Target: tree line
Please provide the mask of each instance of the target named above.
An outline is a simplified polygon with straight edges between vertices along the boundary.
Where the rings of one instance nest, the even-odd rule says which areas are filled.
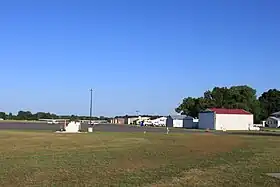
[[[0,112],[0,118],[4,120],[30,120],[49,119],[63,119],[78,120],[88,120],[91,118],[88,116],[68,115],[57,115],[52,113],[46,112],[41,112],[33,113],[29,111],[20,111],[16,114],[8,113],[10,114],[8,114],[4,112]],[[93,120],[109,120],[109,118],[102,116],[98,117],[92,117]]]
[[[215,87],[211,90],[205,91],[202,97],[190,97],[184,98],[179,106],[175,110],[176,112],[194,117],[198,117],[199,112],[208,108],[214,108],[243,109],[250,112],[254,114],[254,119],[256,123],[260,123],[260,121],[264,120],[272,113],[280,111],[280,90],[274,89],[270,89],[264,92],[258,97],[256,89],[246,85],[238,85],[240,86],[224,87]]]

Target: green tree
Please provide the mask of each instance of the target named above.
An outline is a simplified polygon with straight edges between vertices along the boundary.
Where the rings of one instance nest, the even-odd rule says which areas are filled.
[[[256,90],[248,86],[244,85],[240,86],[235,86],[231,87],[232,93],[232,98],[234,102],[232,106],[232,108],[238,108],[246,110],[254,114],[254,119],[256,123],[259,123],[260,121],[260,115],[261,109],[259,101],[256,94]]]
[[[256,90],[250,87],[245,85],[235,86],[229,88],[225,87],[214,87],[211,92],[209,90],[205,92],[203,97],[195,98],[190,97],[183,99],[183,101],[175,110],[176,112],[189,115],[193,117],[197,117],[199,112],[208,108],[238,108],[246,110],[251,112],[255,114],[255,121],[259,121],[260,108],[260,104],[257,98],[256,94]]]
[[[33,118],[33,114],[29,111],[19,111],[17,115],[17,119],[20,120],[31,120]]]
[[[7,116],[5,112],[0,112],[0,119],[2,119],[6,120]]]
[[[42,119],[48,119],[45,114],[44,112],[38,112],[35,114],[33,115],[35,116],[37,120]]]
[[[197,117],[199,112],[207,108],[207,103],[206,99],[202,97],[198,98],[195,98],[190,97],[183,99],[183,102],[174,110],[178,113],[184,114],[187,115],[194,117]]]
[[[79,119],[80,118],[76,115],[71,115],[70,117],[70,121],[78,121]]]
[[[266,119],[269,115],[275,112],[276,112],[280,111],[280,91],[276,89],[269,89],[269,90],[263,93],[259,98],[260,105],[261,109],[261,113],[260,117],[262,120]]]
[[[14,119],[14,117],[12,113],[10,112],[7,117],[7,119],[12,120]]]
[[[187,115],[191,115],[191,112],[195,106],[195,98],[189,97],[188,98],[184,98],[182,102],[175,110],[178,114],[179,113]]]
[[[213,88],[213,89],[211,93],[212,98],[211,105],[214,107],[220,108],[225,107],[229,107],[230,97],[230,90],[228,88],[224,87],[217,87]]]

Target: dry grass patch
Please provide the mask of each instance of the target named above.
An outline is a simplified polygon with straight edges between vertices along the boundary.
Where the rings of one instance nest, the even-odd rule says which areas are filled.
[[[266,176],[265,173],[270,172],[280,172],[280,148],[274,146],[280,143],[280,138],[275,138],[255,137],[254,139],[251,137],[246,137],[244,140],[247,144],[246,148],[223,154],[215,158],[211,158],[211,161],[207,161],[201,165],[199,164],[184,171],[177,176],[170,179],[164,179],[150,185],[150,186],[161,187],[182,186],[199,187],[236,186],[236,187],[243,186],[257,186],[261,187],[266,186],[276,187],[280,186],[280,180]]]

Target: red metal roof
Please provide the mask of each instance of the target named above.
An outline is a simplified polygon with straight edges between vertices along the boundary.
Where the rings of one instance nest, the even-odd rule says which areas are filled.
[[[217,114],[241,114],[250,115],[251,113],[242,109],[233,109],[217,108],[212,108],[208,109],[216,113]]]

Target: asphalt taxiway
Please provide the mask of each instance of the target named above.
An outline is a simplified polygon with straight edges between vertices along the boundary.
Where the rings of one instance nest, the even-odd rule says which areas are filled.
[[[34,123],[34,122],[30,123],[26,122],[27,123],[17,122],[0,122],[0,130],[10,130],[35,131],[41,131],[39,130],[46,131],[54,132],[61,129],[61,124]],[[94,127],[94,131],[107,132],[142,132],[147,131],[145,132],[160,133],[166,133],[166,129],[162,127],[143,127],[131,125],[127,125],[107,124],[99,124]],[[223,135],[229,135],[229,134],[233,135],[254,136],[280,136],[280,133],[266,132],[258,132],[260,131],[254,132],[247,131],[245,132],[234,132],[226,131],[228,132],[216,131],[210,131],[209,133]],[[205,133],[205,131],[179,128],[170,128],[170,133]],[[81,127],[83,131],[87,131],[88,125],[89,124],[82,124],[82,127]]]
[[[144,131],[148,132],[152,132],[165,133],[166,129],[165,128],[151,127],[143,127],[131,125],[126,125],[106,124],[99,124],[94,126],[94,131],[115,132],[144,132]],[[0,125],[0,130],[35,130],[54,131],[59,130],[61,126],[61,124],[53,124],[41,123],[37,123],[7,122],[1,122]],[[172,129],[171,132],[188,132],[184,129]],[[87,131],[88,125],[86,124],[82,124],[82,130]]]

